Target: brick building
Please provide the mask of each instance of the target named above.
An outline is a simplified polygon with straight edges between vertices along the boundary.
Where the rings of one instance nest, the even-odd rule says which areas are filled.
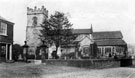
[[[13,38],[13,29],[14,23],[11,22],[6,20],[6,19],[0,16],[0,59],[4,61],[8,60],[12,60],[12,52]]]

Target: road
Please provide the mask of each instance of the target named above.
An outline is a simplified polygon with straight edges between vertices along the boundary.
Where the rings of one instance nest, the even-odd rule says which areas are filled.
[[[89,70],[85,71],[80,71],[68,73],[61,73],[57,74],[43,75],[42,78],[135,78],[135,68],[124,68],[121,67],[117,68],[111,68],[105,69],[93,70],[87,71]]]
[[[0,78],[135,78],[135,66],[129,67],[120,67],[114,68],[98,69],[93,69],[79,68],[75,67],[61,66],[51,65],[47,65],[41,64],[37,65],[29,63],[11,63],[13,64],[5,63],[1,63],[0,66]]]

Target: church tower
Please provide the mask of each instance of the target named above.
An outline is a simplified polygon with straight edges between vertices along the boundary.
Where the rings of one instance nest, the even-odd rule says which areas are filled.
[[[40,39],[39,38],[40,30],[42,29],[41,26],[42,23],[44,19],[46,19],[48,16],[48,10],[46,10],[46,7],[45,9],[43,5],[41,8],[37,8],[35,5],[34,9],[27,7],[27,22],[26,35],[26,39],[27,43],[29,46],[29,54],[35,54],[36,49],[41,43]]]

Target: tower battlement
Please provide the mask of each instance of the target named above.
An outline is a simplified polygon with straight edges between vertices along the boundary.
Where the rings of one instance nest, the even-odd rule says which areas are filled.
[[[48,15],[48,10],[46,10],[46,7],[45,9],[43,5],[41,8],[37,8],[35,5],[34,9],[32,8],[27,7],[27,13],[28,15],[33,14],[41,14],[39,13],[43,14]]]

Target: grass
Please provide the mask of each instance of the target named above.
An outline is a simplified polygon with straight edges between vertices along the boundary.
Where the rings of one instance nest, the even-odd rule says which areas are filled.
[[[42,75],[56,74],[60,73],[73,72],[86,70],[87,69],[72,67],[62,66],[46,65],[42,64],[38,65],[25,63],[3,63],[5,64],[0,64],[0,78],[41,78]]]
[[[66,66],[54,65],[49,65],[41,64],[37,65],[30,63],[23,63],[19,62],[21,63],[0,63],[0,78],[48,78],[49,76],[52,77],[58,76],[57,78],[69,78],[69,75],[72,78],[78,78],[76,77],[83,78],[81,77],[86,78],[90,77],[95,76],[95,77],[93,78],[97,78],[96,76],[99,75],[103,75],[104,77],[102,78],[114,78],[118,77],[123,78],[127,78],[127,76],[131,73],[135,71],[135,69],[129,68],[114,68],[104,69],[100,70],[102,69],[97,70],[99,69],[93,70],[92,68],[92,70],[84,68],[70,67]],[[59,76],[61,75],[62,75],[64,76]],[[83,77],[84,76],[86,77]]]

